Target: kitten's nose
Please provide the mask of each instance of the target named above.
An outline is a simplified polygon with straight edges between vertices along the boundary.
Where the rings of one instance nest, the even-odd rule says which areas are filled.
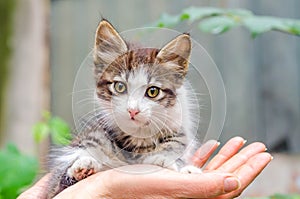
[[[137,109],[128,109],[129,115],[130,113],[130,117],[133,121],[134,119],[134,118],[140,111]]]

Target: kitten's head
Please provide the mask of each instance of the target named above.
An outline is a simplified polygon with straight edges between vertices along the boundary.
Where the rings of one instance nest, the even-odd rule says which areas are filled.
[[[176,131],[181,127],[182,119],[182,108],[178,96],[182,94],[180,90],[182,90],[184,79],[187,73],[191,48],[191,42],[189,34],[180,35],[165,45],[162,49],[148,48],[140,48],[132,47],[124,41],[118,33],[108,21],[102,20],[97,28],[95,40],[94,55],[95,72],[97,87],[97,95],[99,99],[99,103],[102,111],[107,120],[107,125],[111,127],[117,127],[129,134],[139,137],[150,136],[157,133],[162,133],[162,129]]]

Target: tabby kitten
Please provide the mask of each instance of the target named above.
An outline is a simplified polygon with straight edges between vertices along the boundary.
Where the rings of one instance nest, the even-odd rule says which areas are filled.
[[[96,112],[88,120],[84,129],[76,137],[69,146],[57,150],[56,157],[52,162],[54,166],[52,170],[53,177],[50,181],[50,198],[69,186],[97,172],[129,164],[153,164],[181,172],[200,172],[201,170],[192,166],[187,158],[189,154],[186,149],[192,141],[195,132],[197,116],[193,112],[197,107],[197,103],[192,96],[185,79],[187,73],[191,51],[191,40],[189,34],[181,34],[168,43],[162,49],[148,48],[139,48],[124,41],[118,33],[108,21],[102,20],[97,29],[95,38],[94,55],[94,69],[96,84],[96,92],[98,107]]]

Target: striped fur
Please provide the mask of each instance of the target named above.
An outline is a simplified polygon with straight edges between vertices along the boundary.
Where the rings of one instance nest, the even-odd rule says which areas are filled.
[[[195,122],[198,116],[193,115],[193,110],[197,109],[197,101],[191,94],[185,79],[188,69],[188,64],[191,51],[191,42],[188,34],[182,34],[172,40],[161,49],[137,47],[126,43],[108,21],[102,20],[96,30],[94,53],[94,68],[97,91],[98,110],[85,117],[83,123],[83,127],[69,146],[57,150],[53,153],[55,157],[53,161],[53,177],[50,182],[50,198],[69,186],[93,173],[128,164],[153,164],[179,171],[184,166],[188,165],[185,151],[192,138],[196,128]],[[159,89],[158,96],[151,98],[147,93],[148,89],[153,87]],[[121,82],[127,89],[122,93],[118,92],[115,87],[117,82]],[[76,169],[87,169],[77,177]],[[135,116],[129,114],[130,110],[138,110]]]

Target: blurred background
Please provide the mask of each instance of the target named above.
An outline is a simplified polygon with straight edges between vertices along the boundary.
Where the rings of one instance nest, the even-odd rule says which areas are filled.
[[[95,30],[102,16],[108,19],[120,31],[142,27],[155,21],[164,13],[177,14],[183,9],[190,6],[205,6],[225,8],[243,8],[251,10],[257,15],[265,15],[289,18],[300,19],[300,1],[294,0],[267,0],[261,1],[239,0],[216,0],[188,1],[176,0],[171,1],[163,0],[140,1],[136,0],[121,1],[97,0],[1,0],[0,7],[0,101],[0,145],[2,149],[8,142],[15,143],[20,150],[26,154],[37,155],[42,159],[46,156],[49,143],[47,141],[37,145],[34,141],[32,131],[33,125],[40,121],[44,110],[48,110],[54,115],[63,118],[70,126],[74,127],[72,112],[72,92],[74,80],[77,71],[83,60],[93,47]],[[271,164],[244,194],[249,196],[262,195],[268,195],[276,193],[300,193],[300,41],[300,37],[274,31],[265,33],[253,39],[248,31],[243,28],[235,28],[221,35],[213,35],[201,32],[195,27],[182,24],[174,28],[181,32],[191,31],[191,36],[205,48],[217,65],[224,82],[227,96],[227,113],[224,127],[219,140],[223,143],[234,136],[242,136],[250,142],[259,141],[266,143],[268,150],[274,154],[275,158]]]

